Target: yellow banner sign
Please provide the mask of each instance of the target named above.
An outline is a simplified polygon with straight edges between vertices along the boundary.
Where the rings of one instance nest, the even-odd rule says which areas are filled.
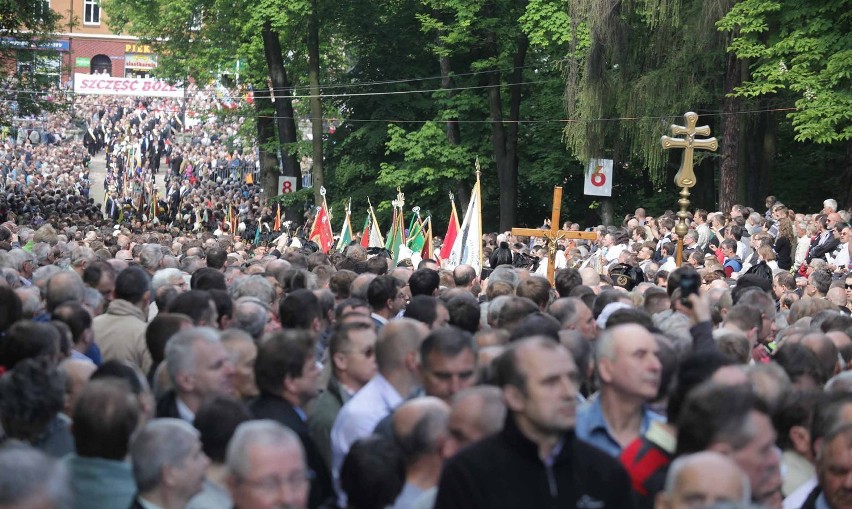
[[[151,47],[147,45],[135,44],[125,44],[125,53],[141,53],[150,54],[154,52]]]

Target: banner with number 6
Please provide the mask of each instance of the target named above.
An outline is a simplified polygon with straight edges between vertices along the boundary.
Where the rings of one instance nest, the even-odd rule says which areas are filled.
[[[589,195],[610,197],[612,193],[613,165],[613,161],[608,159],[592,159],[586,172],[584,182],[584,194]]]
[[[278,189],[278,195],[286,194],[294,192],[297,190],[296,185],[296,177],[284,176],[279,176]]]

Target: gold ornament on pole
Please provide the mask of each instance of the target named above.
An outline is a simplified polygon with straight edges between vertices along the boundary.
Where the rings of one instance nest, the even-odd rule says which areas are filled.
[[[682,264],[683,258],[683,240],[688,231],[688,226],[686,222],[690,215],[688,209],[690,204],[689,197],[689,189],[697,183],[693,167],[694,150],[706,150],[715,151],[718,147],[718,142],[716,138],[696,139],[695,135],[709,136],[711,131],[709,126],[696,127],[698,119],[698,114],[688,111],[684,116],[686,126],[671,125],[670,129],[673,136],[686,135],[682,138],[675,138],[663,135],[661,141],[663,149],[684,148],[682,162],[674,180],[676,185],[681,188],[679,203],[680,210],[677,214],[679,220],[675,228],[678,239],[676,258],[676,263],[679,268]]]

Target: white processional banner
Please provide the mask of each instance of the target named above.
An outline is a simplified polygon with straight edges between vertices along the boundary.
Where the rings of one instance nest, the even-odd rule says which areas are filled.
[[[78,94],[97,95],[124,95],[150,97],[161,97],[182,98],[184,94],[183,88],[177,87],[162,80],[151,78],[131,78],[113,77],[106,75],[94,75],[79,73],[74,74],[74,92]]]
[[[613,169],[613,160],[605,159],[592,159],[586,172],[584,182],[584,194],[589,195],[609,197],[612,195]]]

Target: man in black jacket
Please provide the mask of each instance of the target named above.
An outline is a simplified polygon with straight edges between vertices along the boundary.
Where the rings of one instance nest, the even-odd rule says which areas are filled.
[[[292,329],[273,332],[265,337],[259,346],[255,369],[255,376],[260,396],[248,405],[255,419],[272,419],[295,431],[304,446],[308,466],[315,474],[310,490],[309,507],[316,508],[333,495],[330,471],[310,436],[304,407],[319,394],[321,369],[316,360],[313,338],[306,329]]]
[[[563,346],[547,338],[535,337],[515,343],[494,362],[498,383],[502,388],[509,412],[502,432],[462,450],[445,465],[439,485],[435,509],[513,508],[517,507],[599,509],[629,509],[634,507],[628,476],[619,463],[596,448],[576,438],[573,431],[575,416],[578,370],[570,354]]]

